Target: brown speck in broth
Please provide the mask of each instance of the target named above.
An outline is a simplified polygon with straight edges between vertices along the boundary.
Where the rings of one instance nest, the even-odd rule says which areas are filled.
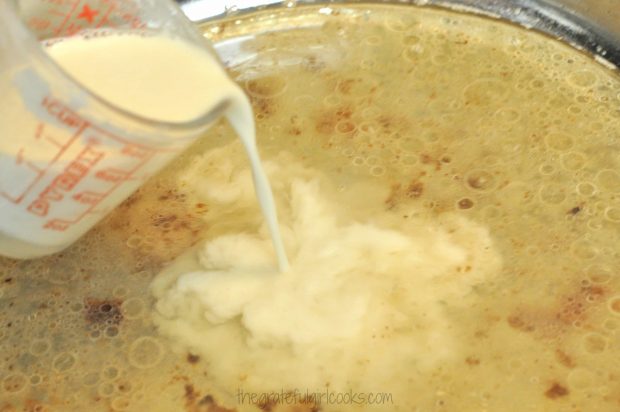
[[[359,82],[359,79],[343,79],[338,82],[337,86],[337,90],[342,94],[349,95],[354,84],[354,83]]]
[[[195,364],[199,362],[200,360],[200,356],[192,354],[193,353],[188,353],[187,358],[188,363],[193,364]]]
[[[288,129],[288,133],[291,135],[296,136],[298,136],[302,134],[302,130],[300,128],[296,127],[292,127]]]
[[[472,357],[467,357],[465,360],[466,364],[470,365],[471,366],[476,366],[480,364],[480,360],[478,358]]]
[[[301,64],[304,69],[309,72],[315,73],[320,71],[326,67],[326,64],[322,61],[318,59],[316,55],[311,55],[303,58]]]
[[[560,364],[568,368],[573,368],[576,366],[574,361],[572,357],[567,354],[567,353],[560,349],[556,349],[555,353],[556,357],[556,358]]]
[[[251,103],[254,110],[255,116],[261,119],[265,119],[265,118],[269,117],[275,113],[275,102],[273,99],[269,98],[250,96]]]
[[[600,286],[582,286],[579,291],[567,297],[563,300],[563,304],[559,311],[556,311],[555,318],[566,325],[571,325],[576,321],[582,321],[585,319],[586,309],[589,303],[587,298],[591,298],[594,302],[600,300],[605,294],[605,290]]]
[[[473,188],[475,189],[479,189],[484,188],[486,184],[486,179],[485,181],[484,177],[480,177],[474,176],[476,177],[469,177],[467,180],[468,185]]]
[[[486,330],[476,330],[474,333],[474,337],[478,339],[484,339],[488,338],[488,331]]]
[[[156,227],[164,225],[168,223],[171,223],[177,220],[177,216],[173,214],[168,214],[166,215],[156,215],[152,216],[152,218],[153,226],[157,226]]]
[[[272,412],[274,409],[276,405],[275,401],[268,401],[264,403],[258,405],[258,407],[261,411],[268,412]]]
[[[433,165],[435,166],[435,170],[437,171],[441,170],[442,166],[442,165],[441,161],[435,158],[429,154],[427,153],[422,153],[420,157],[422,163],[426,165]]]
[[[184,395],[186,402],[186,406],[195,404],[198,395],[195,391],[194,387],[190,384],[186,384],[184,387],[184,391],[185,391]]]
[[[44,412],[48,411],[48,408],[47,408],[38,402],[34,400],[30,399],[27,399],[24,406],[24,412]],[[0,412],[3,410],[1,409],[0,408]]]
[[[197,391],[191,383],[186,383],[184,387],[185,410],[188,412],[236,412],[232,409],[229,409],[219,406],[211,395],[206,395],[201,397],[200,393]]]
[[[391,116],[387,115],[383,114],[385,115],[382,115],[377,118],[377,122],[379,123],[384,131],[390,131],[392,128],[394,124],[394,120]]]
[[[459,200],[458,205],[459,208],[464,210],[472,208],[474,204],[473,201],[467,198],[462,198],[464,199]]]
[[[322,134],[330,134],[334,132],[338,122],[344,120],[349,120],[352,116],[353,112],[348,106],[343,106],[338,108],[330,110],[324,111],[319,115],[315,123],[315,127],[316,131]]]
[[[86,298],[84,301],[85,320],[90,324],[104,324],[119,325],[123,318],[123,316],[120,308],[122,301],[118,299],[104,299]]]
[[[554,302],[545,305],[540,307],[531,307],[519,308],[511,315],[507,319],[508,324],[515,329],[525,332],[531,332],[536,331],[538,336],[542,338],[554,338],[559,334],[565,332],[577,322],[582,323],[587,321],[588,310],[589,306],[603,302],[607,292],[602,286],[581,286],[575,292],[568,294]]]
[[[206,395],[199,401],[198,405],[210,405],[214,403],[214,400],[212,396],[210,395]]]
[[[577,215],[581,210],[581,208],[580,206],[576,206],[568,211],[567,214],[573,215]]]
[[[391,185],[390,192],[384,203],[386,204],[388,210],[392,209],[397,205],[401,184],[397,183],[395,183]]]
[[[405,193],[408,198],[418,198],[423,194],[424,190],[424,185],[421,181],[414,180],[408,185]]]
[[[545,392],[545,396],[550,399],[556,399],[567,396],[569,394],[569,390],[565,387],[561,385],[556,382],[554,382]]]
[[[356,127],[355,124],[349,121],[344,121],[346,122],[341,122],[336,125],[336,128],[338,132],[344,134],[348,134],[354,131],[355,131]]]
[[[513,328],[519,330],[527,332],[533,331],[536,328],[530,324],[526,323],[526,321],[519,315],[510,315],[507,319],[508,324]]]
[[[177,191],[177,190],[173,188],[174,189],[168,189],[163,192],[163,193],[159,195],[158,200],[163,201],[182,201],[185,199],[186,195]]]
[[[136,202],[140,200],[141,196],[141,190],[139,189],[126,199],[119,205],[119,208],[129,208],[133,206]]]

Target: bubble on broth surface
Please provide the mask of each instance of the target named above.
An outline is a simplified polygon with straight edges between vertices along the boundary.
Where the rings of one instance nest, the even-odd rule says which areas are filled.
[[[620,222],[620,207],[609,207],[605,209],[605,213],[604,214],[605,218],[611,222],[617,223]]]
[[[375,177],[379,177],[385,174],[386,169],[382,166],[374,166],[370,168],[370,174]]]
[[[30,376],[29,383],[31,386],[35,386],[40,384],[42,380],[42,379],[41,375],[37,374],[34,374]]]
[[[420,37],[414,34],[407,34],[402,37],[402,44],[406,46],[413,46],[417,44],[421,41]]]
[[[398,32],[403,32],[411,30],[416,27],[420,24],[418,17],[405,14],[397,16],[396,15],[386,16],[385,21],[385,27],[391,30]]]
[[[112,295],[117,298],[122,298],[126,297],[128,293],[128,289],[126,287],[122,286],[118,286],[112,291]]]
[[[271,98],[276,97],[284,93],[287,87],[287,82],[285,78],[277,76],[279,77],[263,77],[246,81],[245,85],[245,89],[251,96],[261,98]]]
[[[81,383],[86,386],[90,387],[95,386],[99,383],[100,379],[100,373],[98,372],[86,372],[81,378]]]
[[[108,338],[114,338],[118,336],[119,334],[119,328],[115,326],[107,326],[104,331],[104,335]]]
[[[111,365],[103,368],[102,372],[102,376],[104,379],[111,380],[116,379],[119,375],[119,368],[113,365]]]
[[[423,46],[416,44],[406,48],[402,53],[402,56],[405,61],[415,64],[428,57],[428,53],[426,50],[426,46]]]
[[[596,75],[590,71],[586,70],[580,70],[569,74],[567,77],[567,81],[572,85],[577,87],[584,88],[591,87],[596,83],[597,79]]]
[[[112,410],[117,411],[123,411],[130,410],[131,404],[131,399],[125,396],[120,396],[114,398],[111,403]]]
[[[578,184],[577,183],[576,189],[578,194],[589,197],[594,195],[596,192],[596,186],[590,182],[582,182]]]
[[[594,258],[598,254],[598,250],[595,246],[591,244],[591,242],[585,239],[578,239],[571,244],[570,250],[573,255],[581,260],[588,260]]]
[[[608,302],[608,308],[611,313],[615,315],[620,316],[620,295],[618,296],[612,297]]]
[[[567,196],[566,193],[566,189],[565,185],[549,183],[551,184],[546,184],[541,187],[539,193],[539,197],[542,202],[553,205],[560,204],[564,202]]]
[[[121,305],[121,309],[124,317],[128,319],[137,319],[144,315],[145,310],[146,306],[144,300],[140,298],[131,298],[124,301]]]
[[[586,275],[591,282],[602,284],[607,283],[611,280],[614,275],[612,269],[608,266],[600,264],[595,264],[587,267],[585,270]]]
[[[471,199],[467,198],[461,198],[457,203],[458,210],[459,209],[464,210],[471,209],[475,204]]]
[[[2,384],[2,388],[8,393],[16,393],[21,391],[28,386],[29,380],[27,376],[22,373],[16,372],[18,373],[11,373],[3,379]]]
[[[615,331],[619,329],[620,329],[620,321],[616,319],[607,318],[603,323],[603,328],[609,331]]]
[[[539,172],[543,175],[552,175],[556,170],[554,165],[549,163],[543,163],[539,168]]]
[[[598,354],[604,352],[607,348],[609,341],[606,337],[597,333],[589,333],[583,337],[582,344],[585,351],[590,354]]]
[[[30,350],[29,348],[30,353],[36,356],[40,356],[46,354],[49,350],[51,346],[50,341],[46,340],[37,339],[32,341],[30,345]]]
[[[554,150],[565,151],[569,149],[573,146],[575,139],[571,136],[567,134],[563,133],[554,132],[549,134],[545,137],[545,142],[548,147]]]
[[[620,193],[620,174],[615,170],[607,169],[599,172],[596,177],[597,182],[601,189],[614,193]]]
[[[64,352],[57,355],[54,359],[52,365],[55,371],[63,373],[68,371],[73,368],[76,362],[76,356],[73,354]]]
[[[97,394],[101,396],[101,397],[108,398],[112,396],[115,392],[115,388],[113,383],[107,382],[103,382],[98,385],[97,390]]]
[[[490,172],[482,170],[474,170],[476,171],[469,172],[466,177],[466,182],[469,187],[475,190],[480,191],[488,191],[494,188],[496,184],[496,180]]]
[[[128,358],[131,365],[141,369],[146,369],[155,367],[160,363],[164,355],[164,348],[158,339],[148,336],[144,336],[137,339],[130,345],[129,349]]]

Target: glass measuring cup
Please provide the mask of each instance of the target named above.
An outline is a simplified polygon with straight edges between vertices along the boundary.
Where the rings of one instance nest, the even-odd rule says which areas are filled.
[[[204,49],[205,53],[213,53],[207,42],[171,0],[17,0],[0,2],[0,255],[18,258],[32,258],[60,251],[76,240],[203,132],[225,109],[227,101],[216,102],[198,118],[182,123],[168,123],[146,118],[122,109],[83,87],[56,64],[43,48],[41,41],[80,35],[89,30],[127,30],[173,37]]]

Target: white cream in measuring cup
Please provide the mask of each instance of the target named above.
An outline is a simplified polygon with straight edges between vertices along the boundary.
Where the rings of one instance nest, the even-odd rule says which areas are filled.
[[[196,118],[222,101],[230,100],[226,115],[236,131],[248,153],[253,173],[256,192],[273,240],[281,269],[287,268],[286,257],[279,232],[275,207],[269,183],[261,165],[257,149],[252,109],[246,97],[236,84],[231,81],[216,60],[202,50],[183,42],[162,36],[140,36],[129,34],[88,38],[84,37],[73,37],[49,47],[48,52],[60,66],[86,87],[125,110],[153,119],[182,122]],[[172,84],[164,84],[170,80],[169,73],[175,73]]]
[[[274,205],[269,184],[262,169],[256,148],[252,110],[247,99],[239,87],[231,81],[216,58],[192,36],[192,28],[176,33],[145,31],[145,24],[134,18],[125,30],[106,28],[116,10],[138,0],[104,10],[109,2],[94,2],[66,11],[67,17],[45,31],[59,35],[43,41],[43,54],[37,42],[32,48],[33,55],[21,54],[0,70],[0,88],[3,92],[0,119],[0,254],[17,258],[30,258],[60,251],[77,239],[204,131],[215,116],[223,111],[239,134],[250,158],[259,200],[268,222],[281,268],[287,268],[286,258],[278,230]],[[16,47],[20,38],[33,34],[13,22],[7,26],[8,37],[0,41],[0,50]],[[5,4],[0,6],[0,17],[16,12]],[[43,19],[30,18],[27,23],[46,27],[45,15]],[[77,22],[86,22],[88,29],[75,32]],[[171,18],[169,13],[161,19],[167,29]],[[75,19],[73,26],[66,23]]]

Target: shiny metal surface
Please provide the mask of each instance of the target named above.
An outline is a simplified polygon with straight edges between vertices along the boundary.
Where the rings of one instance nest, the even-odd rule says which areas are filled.
[[[616,66],[620,66],[620,0],[410,0],[406,1],[390,0],[382,0],[373,2],[352,0],[348,1],[335,0],[331,1],[313,0],[284,1],[278,0],[177,0],[190,19],[198,23],[211,20],[224,18],[231,15],[241,15],[266,8],[287,7],[306,5],[350,3],[372,3],[429,6],[460,9],[500,17],[526,27],[543,32],[560,39],[601,58]]]

